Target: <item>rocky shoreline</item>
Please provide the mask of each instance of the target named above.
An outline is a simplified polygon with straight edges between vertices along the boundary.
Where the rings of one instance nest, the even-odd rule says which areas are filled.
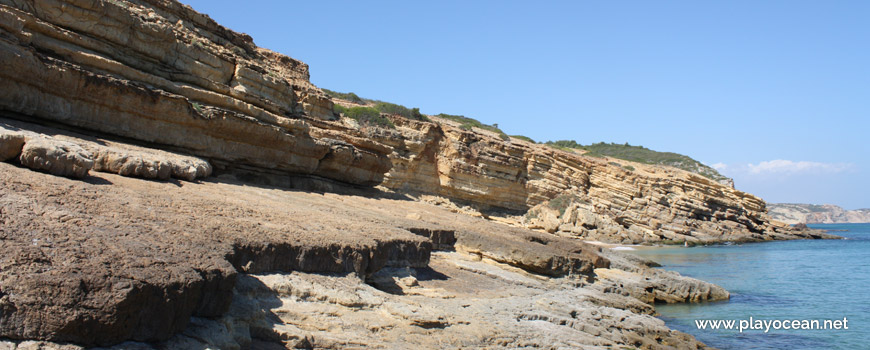
[[[681,349],[706,347],[691,336],[669,329],[654,316],[654,302],[696,302],[727,299],[730,294],[720,287],[663,270],[630,255],[582,242],[586,240],[628,244],[693,243],[832,238],[814,231],[798,230],[770,219],[764,200],[698,175],[669,167],[634,164],[630,169],[612,162],[455,125],[446,120],[419,121],[387,114],[395,128],[360,125],[334,112],[332,100],[309,81],[305,63],[256,46],[249,36],[229,30],[174,0],[0,0],[0,98],[0,246],[6,253],[0,260],[0,349],[74,349],[96,347],[119,349],[371,348],[542,347]]]
[[[37,341],[71,344],[52,346],[68,350],[84,346],[112,346],[116,349],[143,348],[201,348],[206,345],[223,349],[261,348],[266,346],[346,348],[361,347],[391,348],[417,345],[426,347],[611,346],[623,344],[645,348],[704,347],[690,336],[668,329],[654,314],[653,302],[692,302],[727,298],[729,294],[718,286],[649,267],[647,262],[571,239],[510,227],[424,203],[393,199],[293,191],[253,186],[225,176],[198,182],[145,180],[98,172],[79,181],[36,172],[12,164],[0,163],[2,181],[3,245],[11,253],[2,260],[0,282],[3,309],[2,330],[6,347],[26,349]],[[408,213],[419,215],[423,219],[407,219]]]

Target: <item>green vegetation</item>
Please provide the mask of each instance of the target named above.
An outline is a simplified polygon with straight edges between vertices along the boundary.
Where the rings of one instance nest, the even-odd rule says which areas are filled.
[[[559,148],[580,149],[583,149],[584,146],[580,145],[576,141],[572,140],[561,140],[557,141],[550,141],[546,142],[547,145],[556,146]]]
[[[382,113],[389,114],[399,115],[409,119],[431,122],[431,120],[420,112],[419,108],[408,108],[402,105],[376,100],[362,98],[352,92],[346,93],[338,92],[326,89],[322,89],[326,94],[333,98],[345,100],[358,104],[365,104],[374,103],[374,107],[372,107]]]
[[[535,143],[537,142],[527,136],[519,135],[510,135],[511,138],[514,138],[526,141],[531,143]]]
[[[633,166],[629,165],[624,165],[626,166],[621,166],[625,169],[629,171],[633,171],[636,169]]]
[[[354,103],[361,104],[365,104],[367,101],[352,92],[346,93],[337,92],[323,88],[322,89],[325,93],[331,97],[346,100]]]
[[[333,109],[334,113],[338,114],[345,113],[347,112],[347,108],[343,106],[338,104],[334,104]]]
[[[566,210],[573,202],[583,201],[575,195],[571,194],[561,194],[547,202],[547,207],[551,209],[558,210],[560,217],[564,215]]]
[[[379,101],[375,104],[374,108],[383,113],[399,115],[409,119],[424,121],[432,121],[420,112],[418,108],[412,108],[410,109],[402,105],[395,104],[387,102]]]
[[[461,115],[454,115],[442,113],[437,115],[437,116],[441,118],[451,120],[460,123],[460,128],[464,130],[471,130],[474,128],[478,128],[492,132],[497,133],[501,139],[507,141],[510,137],[505,134],[502,130],[498,128],[498,124],[489,125],[481,123],[481,122],[475,119],[466,117]]]
[[[381,114],[378,110],[370,107],[354,107],[346,109],[343,113],[346,117],[351,118],[365,125],[373,125],[388,128],[395,128],[395,126],[390,120],[383,116]]]
[[[196,102],[192,102],[191,105],[192,107],[197,113],[202,114],[203,112],[203,107],[200,103]]]
[[[231,50],[235,55],[240,56],[246,56],[246,51],[242,48],[237,46],[233,46],[231,49]]]
[[[607,143],[601,142],[589,145],[582,145],[573,140],[561,140],[559,141],[549,141],[546,144],[556,148],[573,149],[578,149],[588,151],[584,155],[596,157],[609,157],[631,161],[645,164],[662,165],[674,167],[704,176],[715,181],[725,180],[727,178],[714,169],[695,160],[687,156],[670,152],[659,152],[648,149],[642,146],[632,146],[627,143],[623,144]],[[634,171],[633,167],[630,169],[624,167],[625,169]]]

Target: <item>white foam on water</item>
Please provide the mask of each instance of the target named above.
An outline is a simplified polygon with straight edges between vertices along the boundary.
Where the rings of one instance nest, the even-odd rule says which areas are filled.
[[[612,250],[616,250],[627,251],[636,250],[635,248],[622,246],[619,246],[611,248]]]

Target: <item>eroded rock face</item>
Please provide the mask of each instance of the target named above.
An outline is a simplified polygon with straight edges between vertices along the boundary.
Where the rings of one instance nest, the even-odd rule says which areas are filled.
[[[115,349],[202,348],[206,345],[228,349],[273,346],[367,346],[388,348],[445,344],[456,346],[598,346],[648,344],[650,348],[668,348],[655,344],[680,344],[692,347],[704,347],[691,337],[668,329],[651,315],[651,300],[696,301],[723,296],[703,292],[722,288],[652,268],[575,239],[510,227],[422,202],[371,196],[307,193],[239,183],[226,176],[199,182],[150,181],[94,171],[85,181],[64,178],[0,162],[0,248],[9,253],[0,257],[0,336],[28,346],[32,341],[71,342],[78,346],[109,346]],[[275,275],[252,284],[246,274]],[[636,279],[637,275],[656,276],[652,282]]]
[[[0,128],[0,161],[6,161],[18,157],[21,153],[25,138],[23,134],[13,132]]]
[[[54,175],[76,178],[84,178],[94,166],[93,155],[88,152],[76,144],[47,138],[40,138],[36,137],[27,140],[22,149],[19,158],[21,164],[33,169],[46,171]]]
[[[332,101],[310,82],[306,64],[254,45],[251,37],[231,31],[185,6],[170,0],[107,1],[71,0],[0,0],[0,59],[8,66],[0,74],[0,108],[22,118],[57,123],[72,127],[127,138],[208,159],[217,173],[242,171],[267,178],[266,183],[281,185],[289,175],[314,176],[351,184],[382,185],[398,191],[431,194],[484,207],[536,212],[525,220],[514,220],[514,224],[604,241],[625,242],[761,240],[794,237],[786,226],[771,224],[761,199],[680,170],[638,165],[633,172],[603,161],[516,140],[506,142],[485,132],[463,130],[446,122],[439,124],[392,118],[399,129],[355,128],[333,120]],[[96,169],[165,180],[168,167],[176,177],[191,179],[210,173],[209,169],[195,164],[169,164],[137,154],[102,152],[94,159]],[[578,197],[572,208],[557,208],[558,215],[534,207],[561,196]],[[70,175],[82,175],[81,164]]]
[[[383,224],[373,224],[358,213],[325,218],[322,213],[333,209],[319,205],[294,204],[295,215],[287,217],[287,197],[278,200],[262,197],[254,207],[247,201],[251,198],[242,185],[219,189],[205,184],[146,181],[109,174],[91,174],[87,182],[67,179],[0,162],[0,244],[5,253],[0,260],[0,338],[70,342],[81,345],[112,345],[129,340],[153,342],[167,339],[186,328],[191,317],[217,317],[228,311],[237,272],[295,271],[349,273],[365,276],[387,266],[427,266],[431,245],[428,240],[407,231]],[[190,191],[196,187],[214,189],[202,192]]]
[[[813,237],[770,220],[764,200],[692,173],[673,168],[636,164],[633,172],[605,161],[514,139],[509,142],[480,131],[466,131],[442,121],[441,125],[395,117],[396,131],[368,130],[368,136],[394,147],[394,152],[390,154],[393,164],[384,181],[384,186],[399,191],[436,195],[459,201],[470,202],[483,209],[505,209],[526,212],[525,217],[501,220],[520,226],[601,241],[632,243],[672,241],[703,243],[729,241],[756,241]]]
[[[27,125],[31,132],[0,130],[0,176],[0,264],[0,339],[0,348],[111,346],[117,349],[296,346],[301,347],[482,347],[586,347],[703,348],[694,338],[671,330],[651,315],[655,301],[686,302],[728,298],[722,288],[663,271],[587,244],[576,237],[628,242],[789,238],[787,230],[768,222],[760,199],[679,171],[648,167],[629,172],[592,159],[444,125],[393,118],[399,129],[360,128],[333,121],[332,101],[308,81],[308,67],[302,62],[255,46],[249,36],[230,31],[178,2],[167,0],[0,0],[0,114],[19,120],[2,125]],[[351,188],[351,195],[293,192],[238,182],[239,172],[284,181],[291,175],[335,180],[336,186],[381,184],[400,193],[431,194],[488,208],[531,211],[536,217],[489,217],[502,222],[575,237],[561,237],[464,215],[424,203]],[[33,124],[47,123],[107,138],[45,128]],[[144,181],[136,178],[165,180],[172,177],[189,181]]]
[[[55,175],[77,178],[83,178],[88,174],[88,170],[115,173],[123,176],[164,180],[173,178],[191,181],[207,177],[212,173],[212,166],[203,159],[160,150],[120,143],[68,131],[15,120],[0,118],[0,143],[9,156],[5,160],[17,160],[19,164],[32,169],[46,171]]]
[[[347,133],[316,129],[316,125],[339,128],[319,119],[332,119],[332,102],[308,80],[308,66],[291,58],[256,47],[248,36],[230,31],[208,18],[174,1],[92,1],[88,0],[46,1],[4,0],[0,2],[0,58],[5,66],[0,75],[0,111],[14,112],[32,120],[46,120],[74,127],[133,139],[151,144],[171,146],[193,155],[217,160],[234,167],[241,166],[278,171],[290,175],[313,175],[352,184],[373,185],[380,183],[390,164],[383,146],[357,140]],[[153,168],[142,161],[116,163],[119,168]],[[160,169],[131,170],[162,177]]]

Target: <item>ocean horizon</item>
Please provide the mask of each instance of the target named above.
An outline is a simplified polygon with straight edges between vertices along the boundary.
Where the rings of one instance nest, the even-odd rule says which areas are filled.
[[[662,268],[679,272],[683,275],[718,284],[731,292],[731,300],[697,304],[656,304],[656,311],[669,327],[692,335],[708,345],[721,349],[850,349],[865,348],[870,341],[870,301],[865,297],[870,286],[870,224],[814,224],[808,226],[826,230],[847,239],[841,240],[806,240],[737,244],[686,248],[680,247],[633,251],[631,252],[662,264]],[[846,320],[846,329],[746,329],[742,331],[731,329],[700,329],[699,322],[721,320],[735,320],[735,328],[742,320],[745,327],[751,318],[753,324],[761,320],[769,325],[773,322],[811,321]]]

